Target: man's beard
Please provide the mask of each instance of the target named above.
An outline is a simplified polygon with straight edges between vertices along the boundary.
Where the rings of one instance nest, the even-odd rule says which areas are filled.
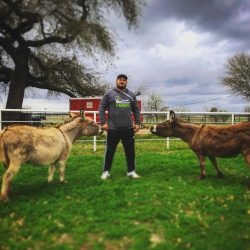
[[[126,87],[126,85],[122,86],[119,86],[117,85],[118,88],[122,90],[124,90]]]

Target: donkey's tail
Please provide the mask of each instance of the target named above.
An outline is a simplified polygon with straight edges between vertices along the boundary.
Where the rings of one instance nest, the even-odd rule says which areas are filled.
[[[8,157],[6,148],[3,140],[3,136],[6,129],[5,127],[1,132],[0,130],[0,163],[2,163],[6,166],[10,165],[9,164],[9,157]]]

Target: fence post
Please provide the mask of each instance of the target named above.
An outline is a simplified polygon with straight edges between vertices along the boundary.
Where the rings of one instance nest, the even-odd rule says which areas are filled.
[[[236,114],[232,113],[231,123],[234,124],[234,121],[235,115]]]
[[[96,136],[94,136],[93,145],[93,151],[96,152],[96,146],[97,148],[96,143]],[[94,112],[94,122],[96,122],[96,112]]]
[[[166,140],[167,144],[167,149],[171,148],[170,147],[170,140],[168,136]],[[167,116],[167,120],[171,119],[170,118],[170,114],[168,111]]]

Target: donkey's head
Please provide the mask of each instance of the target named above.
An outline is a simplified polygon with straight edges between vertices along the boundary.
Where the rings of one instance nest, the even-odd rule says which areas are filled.
[[[73,118],[75,118],[75,121],[80,124],[81,124],[81,135],[85,136],[89,136],[98,135],[102,134],[103,130],[102,132],[101,126],[94,122],[92,118],[88,117],[85,117],[83,109],[82,111],[81,109],[80,114],[70,113],[70,116]]]
[[[103,133],[102,129],[100,128],[102,127],[98,125],[98,124],[93,121],[94,120],[88,117],[84,117],[86,118],[81,118],[82,120],[82,135],[86,136],[99,135]]]
[[[155,135],[162,137],[169,137],[174,136],[175,132],[175,129],[178,123],[177,119],[176,121],[175,112],[171,110],[170,111],[170,120],[167,120],[157,125],[155,125],[150,128],[150,132]]]

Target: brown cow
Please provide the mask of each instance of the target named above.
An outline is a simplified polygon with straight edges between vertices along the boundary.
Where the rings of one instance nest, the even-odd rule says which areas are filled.
[[[170,111],[170,120],[154,126],[150,128],[151,133],[163,137],[171,137],[171,136],[180,138],[185,141],[198,157],[200,163],[201,173],[198,179],[204,179],[206,175],[205,170],[205,157],[209,158],[218,173],[218,177],[222,178],[223,176],[222,172],[219,170],[217,162],[215,157],[232,157],[236,156],[241,153],[244,157],[249,167],[250,167],[250,122],[243,122],[238,124],[226,126],[222,125],[205,125],[191,124],[187,123],[175,118],[175,114],[174,111]]]
[[[3,163],[6,170],[3,176],[2,186],[0,200],[7,201],[9,197],[10,182],[14,175],[16,175],[23,163],[30,163],[35,164],[50,165],[48,181],[50,182],[53,180],[53,176],[55,169],[55,164],[58,163],[60,175],[60,181],[63,182],[64,178],[65,165],[71,150],[73,142],[81,136],[89,136],[101,133],[100,128],[91,118],[84,118],[75,115],[65,123],[57,126],[40,128],[36,127],[21,125],[17,125],[6,127],[0,134],[0,163]]]

